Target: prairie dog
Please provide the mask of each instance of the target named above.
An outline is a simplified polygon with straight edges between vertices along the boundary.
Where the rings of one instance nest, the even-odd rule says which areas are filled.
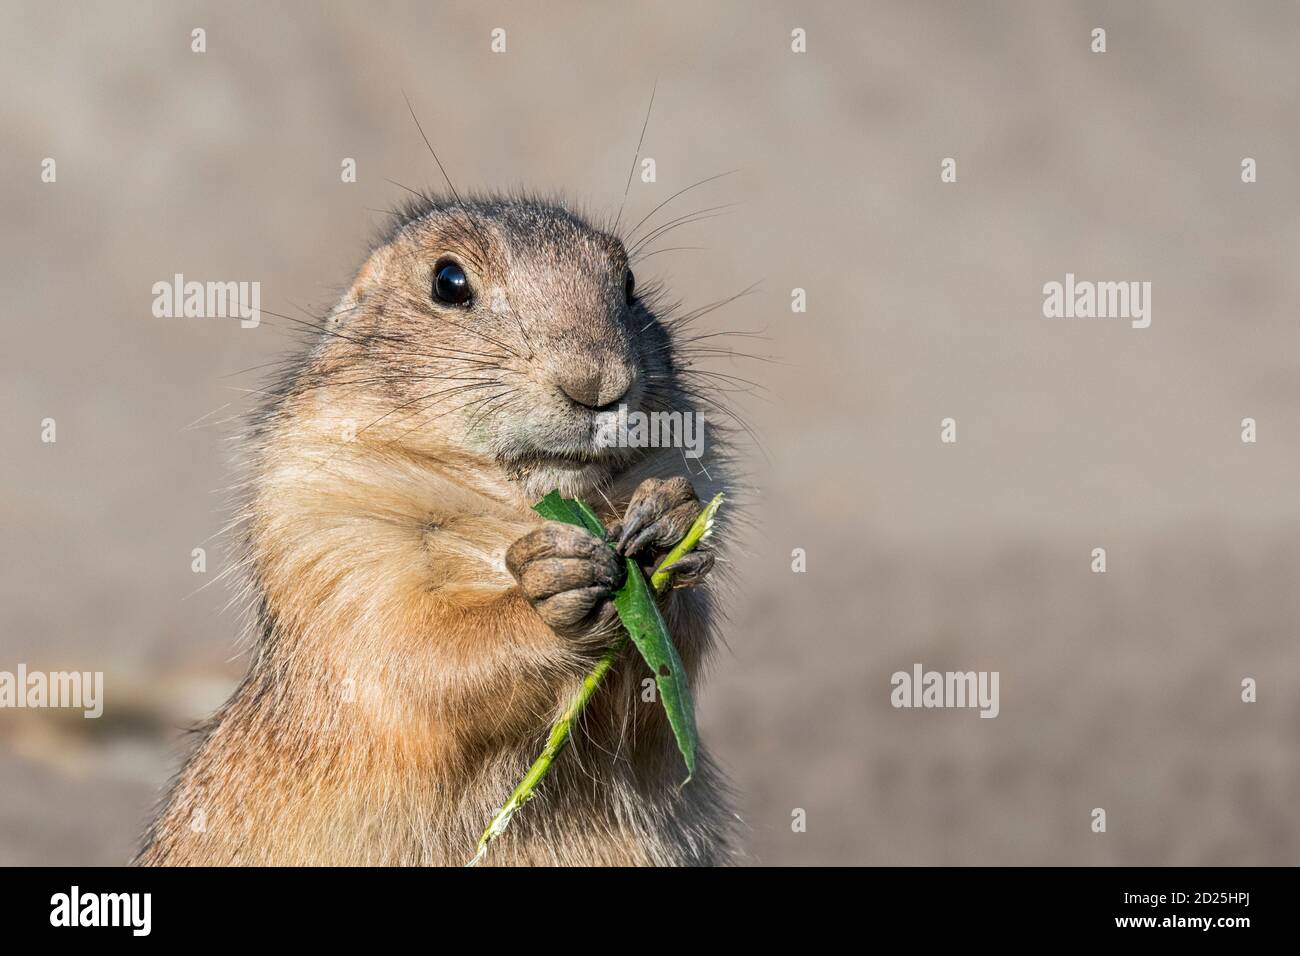
[[[208,722],[147,837],[138,862],[155,865],[459,865],[470,859],[483,828],[538,753],[550,724],[617,631],[611,598],[625,566],[610,548],[583,530],[542,520],[530,506],[553,488],[591,503],[625,551],[649,568],[678,540],[722,481],[716,467],[688,481],[682,449],[605,447],[592,436],[617,408],[695,412],[697,404],[683,380],[671,328],[635,286],[623,243],[560,206],[525,198],[429,199],[409,203],[320,328],[316,342],[283,376],[246,437],[247,488],[238,526],[256,642],[249,671],[235,694]],[[723,779],[705,752],[690,785],[660,702],[642,700],[648,670],[633,653],[607,679],[536,797],[492,846],[486,864],[716,864],[730,861],[734,846]],[[693,682],[712,644],[709,550],[701,550],[679,574],[661,606]]]

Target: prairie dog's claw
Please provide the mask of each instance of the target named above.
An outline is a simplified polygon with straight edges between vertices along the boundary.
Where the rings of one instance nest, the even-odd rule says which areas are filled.
[[[614,550],[629,557],[635,557],[647,548],[656,551],[667,551],[683,538],[703,508],[690,482],[681,476],[664,480],[651,478],[642,482],[634,492],[619,528]]]
[[[692,587],[699,585],[712,569],[715,563],[715,554],[711,549],[697,548],[672,564],[668,570],[671,572],[671,584],[673,588]]]

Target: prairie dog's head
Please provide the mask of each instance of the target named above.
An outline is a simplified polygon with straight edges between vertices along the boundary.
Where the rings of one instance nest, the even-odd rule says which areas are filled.
[[[464,202],[423,201],[410,205],[366,263],[331,315],[310,371],[335,394],[363,409],[362,436],[434,456],[459,454],[496,464],[500,478],[513,483],[530,500],[557,486],[568,495],[586,493],[628,467],[639,456],[663,450],[610,447],[605,436],[621,412],[685,411],[678,387],[670,335],[636,285],[622,241],[560,206],[527,199],[487,199]]]

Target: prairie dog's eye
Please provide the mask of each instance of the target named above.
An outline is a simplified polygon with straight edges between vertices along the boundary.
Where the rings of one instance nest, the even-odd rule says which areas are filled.
[[[629,267],[625,274],[625,292],[626,300],[630,303],[633,297],[635,288],[635,278],[633,273]]]
[[[453,260],[447,259],[438,262],[434,269],[433,292],[434,298],[447,304],[462,305],[468,302],[471,296],[471,291],[467,276],[461,266]]]

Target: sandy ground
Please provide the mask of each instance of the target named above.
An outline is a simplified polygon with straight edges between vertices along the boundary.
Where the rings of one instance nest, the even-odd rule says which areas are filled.
[[[716,367],[768,389],[740,404],[766,446],[736,491],[758,525],[735,558],[729,646],[700,692],[703,738],[733,774],[753,860],[768,864],[1291,864],[1300,850],[1299,468],[1300,140],[1300,11],[1291,3],[669,3],[647,10],[591,4],[164,4],[66,5],[3,2],[0,41],[0,267],[2,271],[0,667],[103,669],[109,676],[106,724],[0,711],[0,863],[118,863],[128,856],[180,742],[172,728],[204,711],[241,669],[226,592],[200,586],[219,572],[230,428],[263,364],[293,345],[285,325],[152,318],[150,286],[175,274],[260,281],[266,310],[328,309],[401,187],[438,181],[401,98],[409,94],[459,186],[558,189],[602,214],[616,211],[652,85],[659,84],[643,153],[656,159],[657,182],[634,182],[626,205],[638,219],[678,189],[727,169],[740,171],[678,199],[680,213],[735,202],[726,216],[678,230],[644,266],[692,307],[760,283],[755,292],[707,318],[711,328],[766,330],[750,348],[784,364],[721,359]],[[912,666],[999,671],[1001,715],[892,709],[889,677]],[[1041,286],[1065,277],[1152,282],[1152,324],[1043,318]],[[191,573],[191,549],[209,547],[208,575]],[[1090,573],[1092,548],[1107,548],[1108,573]],[[1094,26],[1107,28],[1107,53],[1088,51]],[[489,31],[507,29],[507,53],[491,54]],[[939,442],[942,418],[957,419],[958,442]],[[207,53],[189,52],[192,28],[207,29]],[[1242,157],[1258,161],[1258,183],[1241,183]],[[958,182],[940,183],[942,158],[957,159]],[[1244,677],[1259,680],[1258,703],[1240,701]],[[1240,442],[1242,418],[1258,421],[1258,443]],[[792,288],[807,289],[808,313],[791,313]],[[358,183],[339,182],[344,157],[357,160]],[[57,159],[57,183],[40,182],[42,158]],[[789,51],[794,27],[807,30],[808,53]],[[1090,832],[1094,807],[1107,809],[1107,833]],[[57,443],[39,441],[44,418],[57,420]],[[792,549],[806,549],[807,573],[791,573]]]

